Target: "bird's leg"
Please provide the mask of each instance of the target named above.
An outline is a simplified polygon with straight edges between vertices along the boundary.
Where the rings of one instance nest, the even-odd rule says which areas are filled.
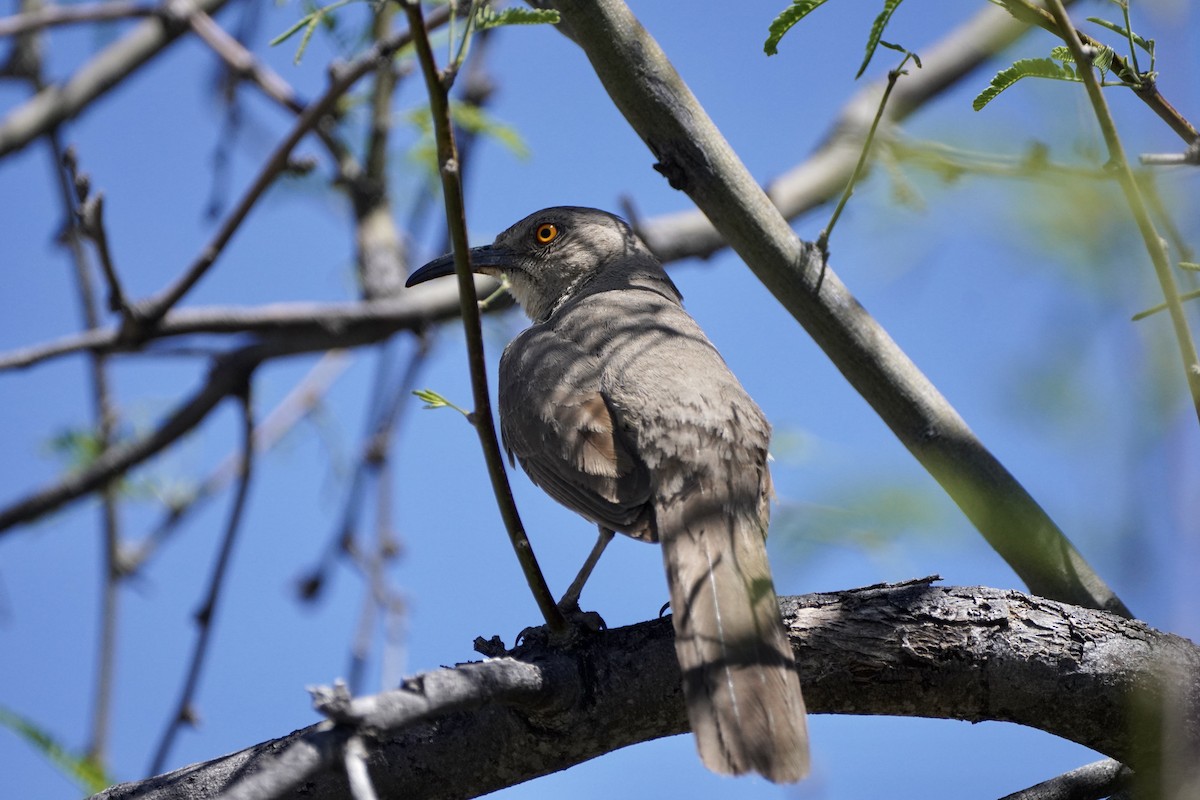
[[[578,601],[584,586],[606,547],[615,535],[613,531],[600,525],[598,539],[581,568],[558,604],[559,609],[566,613],[579,610]]]

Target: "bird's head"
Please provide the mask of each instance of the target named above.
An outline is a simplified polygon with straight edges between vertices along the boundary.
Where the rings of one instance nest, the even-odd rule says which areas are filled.
[[[596,209],[564,206],[544,209],[526,217],[498,235],[493,244],[470,249],[471,268],[475,272],[509,279],[511,294],[532,320],[546,320],[559,306],[597,278],[614,269],[624,272],[641,267],[662,273],[658,263],[625,222],[614,215]],[[406,283],[409,287],[433,278],[454,274],[453,254],[448,254],[428,263],[411,274]]]

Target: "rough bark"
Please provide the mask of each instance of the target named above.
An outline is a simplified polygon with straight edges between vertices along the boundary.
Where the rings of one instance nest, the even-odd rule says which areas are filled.
[[[1030,726],[1075,741],[1138,769],[1156,774],[1161,754],[1154,738],[1138,735],[1166,703],[1181,722],[1171,746],[1174,752],[1200,741],[1200,648],[1184,639],[1117,616],[1004,590],[978,587],[941,587],[920,583],[784,598],[781,602],[811,712],[933,717],[974,721],[999,720]],[[383,797],[470,798],[562,769],[628,745],[687,730],[669,619],[658,619],[589,636],[569,649],[552,650],[532,641],[510,655],[545,668],[537,693],[527,696],[493,683],[496,701],[465,711],[457,698],[445,716],[375,736],[369,762],[376,789]],[[281,768],[306,777],[281,797],[348,798],[347,783],[337,763],[339,747],[355,730],[325,723],[217,759],[145,781],[118,785],[97,796],[101,799],[192,800],[215,797],[257,772]],[[433,682],[415,681],[402,691],[431,693]],[[421,704],[438,703],[431,695]]]

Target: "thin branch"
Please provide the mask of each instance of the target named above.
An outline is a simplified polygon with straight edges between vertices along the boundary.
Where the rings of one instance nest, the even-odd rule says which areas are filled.
[[[87,756],[94,764],[103,765],[107,756],[116,668],[118,613],[122,575],[119,566],[122,540],[117,491],[110,485],[101,491],[100,514],[103,549],[97,661]],[[100,313],[91,274],[91,266],[82,245],[82,238],[92,238],[102,264],[109,259],[99,194],[91,195],[88,178],[79,171],[75,153],[69,148],[64,149],[59,132],[54,130],[48,137],[65,218],[64,243],[71,255],[76,279],[76,287],[85,329],[92,332],[100,326]],[[107,368],[108,357],[100,353],[90,353],[88,360],[98,453],[102,455],[112,448],[118,419]],[[35,79],[40,82],[41,66],[39,62]]]
[[[209,15],[200,11],[195,11],[187,18],[191,29],[237,75],[249,81],[275,102],[296,114],[303,114],[306,105],[291,86],[277,73],[259,59],[234,37],[227,32]]]
[[[186,678],[175,710],[161,739],[150,768],[151,775],[161,772],[169,756],[171,747],[181,727],[194,721],[195,715],[193,704],[214,626],[214,620],[234,546],[241,524],[251,481],[254,458],[254,419],[249,382],[250,375],[246,372],[243,384],[236,389],[241,403],[242,458],[239,481],[209,585],[207,596],[196,614],[196,622],[199,629]]]
[[[1114,53],[1111,64],[1111,71],[1128,85],[1133,92],[1189,146],[1200,139],[1200,132],[1158,91],[1156,83],[1150,75],[1140,74],[1118,54]],[[1060,18],[1057,14],[1028,0],[1002,0],[1004,7],[1017,18],[1040,27],[1069,43],[1068,37],[1072,36],[1088,47],[1100,50],[1104,45],[1084,32],[1075,28],[1065,16]],[[1090,60],[1076,63],[1090,64]]]
[[[387,159],[392,130],[393,101],[399,75],[396,65],[389,63],[376,71],[370,93],[370,117],[362,170],[346,182],[355,214],[356,261],[360,292],[364,299],[370,300],[396,296],[403,292],[408,270],[407,252],[392,212]],[[397,8],[395,3],[388,2],[379,5],[372,14],[372,40],[382,40],[390,37]]]
[[[14,36],[41,30],[50,27],[72,24],[113,21],[121,19],[155,16],[161,13],[161,5],[132,2],[125,0],[107,0],[106,2],[59,5],[48,5],[0,19],[0,37]]]
[[[99,97],[143,66],[181,35],[187,28],[180,23],[180,12],[185,16],[193,8],[212,15],[229,0],[165,0],[156,10],[153,18],[140,23],[130,32],[91,58],[63,84],[47,86],[29,100],[9,113],[0,123],[0,158],[23,147],[67,120],[75,117]]]
[[[220,357],[202,387],[191,397],[182,403],[149,436],[117,445],[101,454],[85,468],[69,474],[56,483],[30,494],[0,511],[0,533],[30,521],[103,487],[180,439],[200,423],[223,398],[241,393],[251,371],[266,358],[305,351],[306,343],[284,339],[275,339],[247,346]]]
[[[613,101],[658,160],[656,167],[674,187],[685,191],[762,282],[804,328],[863,397],[1034,593],[1078,604],[1130,613],[1028,492],[977,438],[958,413],[858,302],[810,243],[802,243],[744,166],[654,40],[620,0],[554,0],[568,33],[581,46]],[[902,98],[898,90],[889,108]]]
[[[255,179],[192,264],[171,284],[152,297],[137,304],[136,313],[127,319],[125,335],[134,340],[141,340],[162,318],[203,276],[212,266],[254,206],[288,164],[292,150],[324,117],[333,111],[337,102],[360,78],[390,61],[392,54],[412,41],[411,31],[403,31],[379,42],[349,63],[333,71],[326,91],[306,108],[285,137],[266,160]],[[451,12],[448,8],[441,8],[431,14],[427,24],[432,28],[444,24]]]
[[[388,584],[386,565],[397,558],[401,550],[393,525],[391,492],[394,482],[390,476],[392,440],[403,413],[413,406],[409,401],[411,392],[428,358],[428,349],[422,340],[410,357],[399,380],[394,382],[387,380],[386,360],[390,355],[389,349],[381,349],[375,384],[371,394],[376,403],[371,412],[369,424],[344,503],[341,521],[321,563],[312,571],[304,584],[307,595],[319,590],[335,556],[349,551],[364,580],[365,588],[359,626],[353,642],[347,680],[351,691],[360,692],[372,640],[376,609],[382,612],[385,630],[395,630],[404,604],[401,594]],[[362,496],[369,482],[376,488],[375,536],[372,551],[360,554],[356,546],[358,514],[362,506]]]
[[[460,310],[457,287],[433,284],[408,291],[398,298],[366,303],[277,303],[251,307],[228,306],[204,307],[172,311],[149,336],[151,341],[195,334],[253,334],[303,337],[314,350],[336,349],[375,342],[400,331],[419,331],[427,325],[456,317]],[[141,351],[143,346],[123,340],[118,328],[69,335],[56,340],[22,348],[0,355],[0,371],[33,366],[46,361],[81,352],[111,353]],[[493,279],[478,277],[475,284],[487,293],[497,285]]]
[[[1085,49],[1060,0],[1050,0],[1049,5],[1064,40],[1074,56],[1108,150],[1109,162],[1117,173],[1122,189],[1151,260],[1162,291],[1180,353],[1186,383],[1190,392],[1194,409],[1200,421],[1200,359],[1188,323],[1165,243],[1156,230],[1150,211],[1131,168],[1095,72],[1092,68],[1091,49]]]
[[[362,736],[356,735],[350,738],[345,745],[343,763],[349,782],[352,796],[354,800],[378,800],[378,796],[375,792],[367,765],[368,751]]]
[[[254,433],[254,446],[256,454],[261,455],[269,451],[290,431],[309,415],[352,361],[347,351],[335,350],[326,353],[275,407],[256,426]],[[238,453],[231,453],[185,498],[169,500],[170,508],[159,522],[132,551],[123,555],[121,566],[122,572],[131,573],[140,569],[179,526],[240,475],[242,459]]]
[[[862,145],[862,151],[845,189],[836,205],[829,221],[819,234],[816,245],[822,255],[822,259],[827,261],[829,255],[828,244],[829,238],[841,214],[862,174],[872,147],[878,127],[884,115],[888,101],[900,76],[908,73],[903,68],[914,55],[906,51],[902,60],[898,66],[888,72],[886,86],[880,98],[878,109],[872,121]]]
[[[94,241],[102,273],[108,286],[107,308],[112,312],[123,313],[128,307],[126,296],[121,286],[111,254],[103,212],[104,208],[104,193],[97,192],[82,203],[79,214],[83,231]],[[90,326],[88,330],[94,330],[100,326],[98,320],[96,325]]]
[[[1186,640],[1110,614],[987,587],[943,587],[915,584],[780,599],[810,712],[1006,721],[1042,730],[1139,767],[1157,756],[1133,718],[1133,705],[1161,710],[1173,687],[1183,691],[1176,705],[1191,716],[1185,747],[1200,741],[1200,648]],[[365,728],[381,732],[372,745],[373,784],[382,797],[470,798],[572,766],[628,745],[685,732],[687,725],[669,619],[657,619],[588,636],[575,650],[545,649],[536,637],[507,656],[416,676],[397,692],[333,703],[332,719],[281,739],[140,783],[115,786],[96,800],[200,800],[217,796],[245,799],[286,796],[289,787],[303,785],[308,800],[345,799],[346,786],[337,764],[340,742]]]
[[[455,256],[455,266],[467,346],[474,407],[471,419],[479,437],[495,498],[508,535],[535,601],[547,623],[556,631],[566,630],[566,623],[545,581],[525,532],[512,494],[495,430],[488,387],[478,303],[470,265],[460,170],[448,105],[448,85],[438,71],[423,22],[419,0],[403,0],[405,10],[409,18],[418,57],[426,80],[438,153],[439,167],[448,226]]]

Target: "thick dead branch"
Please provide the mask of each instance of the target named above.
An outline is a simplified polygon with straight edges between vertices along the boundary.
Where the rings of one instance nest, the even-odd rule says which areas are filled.
[[[977,587],[938,587],[920,584],[784,598],[781,602],[812,712],[933,717],[974,721],[999,720],[1034,727],[1077,742],[1132,765],[1153,770],[1160,755],[1139,739],[1130,708],[1161,708],[1166,697],[1186,717],[1189,746],[1200,740],[1200,649],[1191,642],[1114,615],[1003,590]],[[572,651],[547,652],[534,643],[511,653],[526,666],[516,671],[521,685],[537,691],[521,691],[506,677],[508,658],[464,666],[472,684],[486,683],[492,703],[465,706],[458,691],[439,696],[434,681],[415,678],[383,705],[420,712],[411,718],[425,720],[399,731],[375,724],[369,768],[379,795],[441,799],[473,797],[553,772],[632,744],[687,730],[669,619],[656,620],[591,636]],[[144,781],[116,786],[97,796],[98,800],[201,800],[283,769],[306,769],[306,778],[294,789],[271,797],[348,798],[347,780],[336,765],[340,748],[361,726],[326,722],[237,753]],[[402,697],[420,686],[422,696],[414,703]]]

